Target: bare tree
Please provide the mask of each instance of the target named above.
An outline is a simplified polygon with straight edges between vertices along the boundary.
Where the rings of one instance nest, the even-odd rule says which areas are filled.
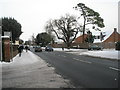
[[[70,47],[72,42],[73,42],[77,35],[80,29],[80,26],[77,22],[76,17],[68,14],[67,13],[65,17],[61,17],[60,19],[51,20],[47,23],[46,28],[47,30],[55,33],[58,39],[59,39],[63,40],[65,44],[66,44],[69,49]]]

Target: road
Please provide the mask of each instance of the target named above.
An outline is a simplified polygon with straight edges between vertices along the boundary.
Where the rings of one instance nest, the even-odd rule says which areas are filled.
[[[50,64],[54,67],[56,68],[56,72],[60,74],[65,78],[69,79],[74,86],[78,88],[110,88],[118,88],[118,71],[119,73],[118,65],[118,61],[110,60],[99,58],[92,57],[86,56],[75,55],[63,52],[64,51],[58,51],[48,52],[42,51],[44,52],[37,52],[37,53],[33,51],[35,54],[39,56],[44,60]]]

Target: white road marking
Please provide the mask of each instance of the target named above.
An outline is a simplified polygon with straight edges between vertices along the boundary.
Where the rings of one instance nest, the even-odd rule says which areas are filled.
[[[66,57],[67,56],[61,55],[62,57]]]
[[[65,55],[57,55],[59,56],[66,57]]]
[[[116,71],[120,71],[120,69],[112,67],[108,67],[111,69]]]
[[[86,63],[90,64],[93,63],[88,61],[77,59],[78,58],[73,58],[74,60]]]

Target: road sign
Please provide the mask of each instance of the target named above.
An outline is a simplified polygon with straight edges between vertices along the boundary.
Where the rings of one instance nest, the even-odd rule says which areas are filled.
[[[4,32],[4,36],[7,36],[11,37],[11,32]]]

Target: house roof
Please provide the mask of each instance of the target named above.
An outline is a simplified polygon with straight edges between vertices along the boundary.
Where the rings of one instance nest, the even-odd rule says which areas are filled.
[[[83,35],[82,35],[78,37],[77,37],[74,42],[75,43],[82,43],[83,39]],[[84,36],[84,39],[86,39],[87,35],[86,33]]]
[[[116,42],[120,41],[120,35],[115,28],[114,31],[106,40],[102,41],[105,42]]]

